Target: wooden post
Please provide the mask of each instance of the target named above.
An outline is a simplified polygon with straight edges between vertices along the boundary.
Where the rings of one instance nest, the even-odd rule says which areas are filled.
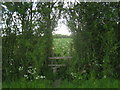
[[[51,64],[47,65],[51,67],[52,67],[53,71],[53,73],[56,73],[57,72],[57,68],[59,68],[63,66],[67,66],[64,64],[58,64],[57,65],[56,60],[60,60],[71,59],[73,57],[69,56],[64,56],[66,57],[48,57],[49,60],[51,60]]]
[[[56,73],[57,71],[57,67],[52,67],[53,71],[53,73]]]

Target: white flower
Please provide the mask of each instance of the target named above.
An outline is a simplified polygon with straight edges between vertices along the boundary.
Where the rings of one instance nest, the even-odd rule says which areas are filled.
[[[45,78],[45,76],[42,77]]]
[[[76,78],[78,76],[73,76]]]
[[[73,76],[73,73],[70,74]]]
[[[39,79],[41,77],[37,76],[36,79]]]
[[[24,77],[27,77],[27,75],[24,75]]]
[[[23,67],[19,67],[19,71],[23,70]]]
[[[32,68],[32,66],[27,67],[30,68]]]
[[[104,75],[104,78],[106,78],[106,75]]]
[[[29,71],[28,69],[28,73],[31,73],[30,69]]]
[[[44,76],[40,76],[41,79],[44,79],[46,77]]]
[[[12,63],[9,64],[12,65]]]

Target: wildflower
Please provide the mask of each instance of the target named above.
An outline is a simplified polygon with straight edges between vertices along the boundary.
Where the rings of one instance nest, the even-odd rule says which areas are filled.
[[[22,71],[23,69],[23,67],[19,67],[19,71]]]
[[[104,75],[104,78],[106,78],[106,75]]]
[[[38,76],[34,79],[39,79],[41,77]]]
[[[44,76],[40,76],[41,79],[44,79],[46,77]]]
[[[13,65],[11,62],[10,65]]]
[[[29,76],[25,75],[23,76],[27,78]]]
[[[27,67],[30,68],[32,68],[32,66]]]

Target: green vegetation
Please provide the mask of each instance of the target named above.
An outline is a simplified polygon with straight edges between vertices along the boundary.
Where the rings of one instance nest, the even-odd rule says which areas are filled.
[[[26,79],[22,79],[18,81],[9,82],[5,83],[3,81],[3,88],[52,88],[52,81],[48,80],[50,81],[46,80],[40,80],[28,81],[24,80]]]
[[[94,79],[94,77],[89,80],[84,80],[83,78],[83,81],[80,77],[75,78],[75,77],[77,76],[73,76],[75,79],[76,80],[68,80],[66,79],[62,80],[59,86],[59,88],[120,88],[119,85],[120,80],[108,78],[98,79]],[[3,88],[54,88],[53,86],[53,82],[52,80],[42,79],[34,80],[30,81],[25,79],[21,79],[17,81],[3,82]],[[54,49],[58,50],[60,49],[60,51],[56,51],[57,54],[58,52],[61,56],[63,53],[63,51],[61,51],[65,49],[62,49],[62,50],[59,48],[64,47],[65,45],[66,51],[70,49],[68,46],[70,46],[72,41],[72,39],[70,38],[54,38],[54,45],[56,48]],[[50,75],[49,73],[49,75],[53,77],[53,75]]]
[[[67,87],[74,88],[72,87],[81,88],[97,88],[95,87],[104,88],[118,88],[120,77],[120,29],[119,31],[120,26],[120,22],[119,17],[120,13],[119,4],[116,2],[112,3],[112,2],[94,2],[89,3],[79,2],[68,3],[62,2],[36,2],[36,4],[32,2],[6,2],[1,4],[2,6],[2,20],[3,24],[2,31],[2,74],[3,88],[9,87],[14,88],[14,87],[19,88],[19,87],[24,88],[22,87],[29,88],[44,88],[48,87],[53,88],[53,82],[62,80],[58,86],[61,88]],[[69,28],[71,32],[71,36],[61,35],[52,35],[53,31],[54,31],[58,24],[59,19],[64,19],[66,24]],[[72,58],[67,60],[59,60],[63,62],[60,62],[55,60],[51,61],[49,57],[62,57],[64,56],[72,56]],[[66,66],[64,67],[57,65],[53,67],[53,70],[48,66],[54,62],[55,62],[54,64],[65,64]],[[58,67],[56,72],[55,67]]]
[[[79,80],[78,82],[78,80],[72,81],[67,81],[65,80],[61,83],[60,88],[120,88],[118,84],[119,80],[117,80],[106,78],[107,79],[102,79],[98,80],[100,79],[96,80],[98,79],[94,80],[90,79],[90,80],[83,81]]]
[[[72,35],[64,35],[60,34],[56,34],[52,36],[55,38],[72,38]]]
[[[54,53],[57,54],[52,56],[70,56],[71,55],[71,51],[73,47],[72,46],[72,38],[54,38],[53,41],[53,48],[52,48]]]
[[[73,81],[63,80],[59,86],[59,88],[120,88],[119,84],[118,84],[120,81],[118,80],[106,78],[104,79],[92,80],[92,79],[84,81],[82,80],[75,80]],[[42,80],[27,81],[23,79],[24,80],[20,79],[22,80],[12,82],[4,83],[3,84],[3,88],[54,88],[52,84],[52,81],[48,80],[46,80],[40,79]]]

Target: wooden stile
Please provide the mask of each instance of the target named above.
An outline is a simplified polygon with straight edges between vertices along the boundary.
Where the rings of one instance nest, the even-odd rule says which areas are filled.
[[[67,66],[64,64],[50,64],[47,66],[56,67]]]
[[[67,57],[47,57],[52,60],[61,59],[71,59],[73,57],[69,56],[65,56]]]

